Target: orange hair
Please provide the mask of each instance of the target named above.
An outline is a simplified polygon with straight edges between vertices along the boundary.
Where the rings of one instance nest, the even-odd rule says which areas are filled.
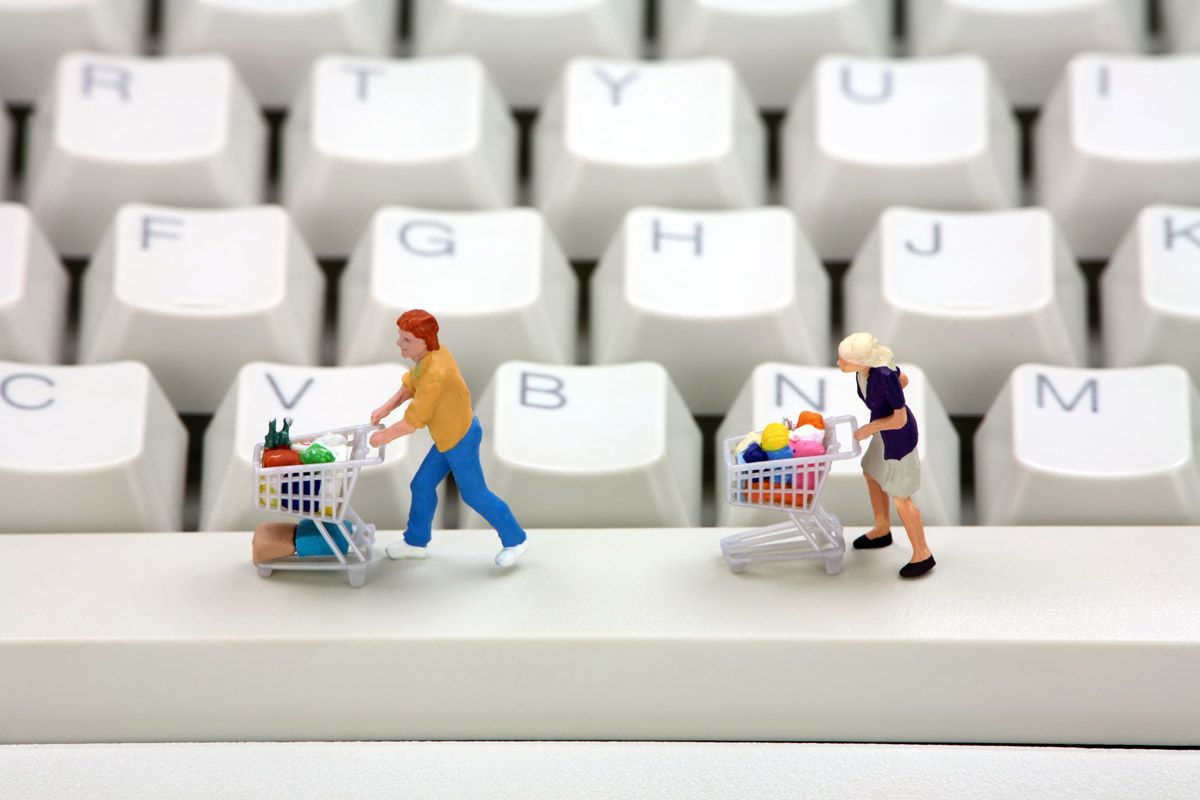
[[[437,335],[439,328],[436,318],[428,312],[420,309],[412,309],[402,314],[397,320],[397,325],[399,329],[423,340],[429,351],[438,350],[440,346]]]

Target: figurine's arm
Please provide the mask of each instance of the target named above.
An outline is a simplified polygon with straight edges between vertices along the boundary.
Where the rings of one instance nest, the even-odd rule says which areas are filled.
[[[406,385],[402,385],[402,387],[381,406],[371,413],[371,424],[378,424],[390,413],[413,396],[411,389]]]
[[[869,423],[857,429],[854,434],[855,439],[861,441],[878,432],[903,428],[907,422],[907,408],[902,408],[895,411],[889,416]]]
[[[906,388],[909,382],[907,375],[900,371],[899,378],[900,385],[902,389]]]
[[[376,447],[383,445],[403,436],[413,433],[416,429],[404,419],[388,427],[381,431],[377,431],[371,434],[369,441],[370,445]]]

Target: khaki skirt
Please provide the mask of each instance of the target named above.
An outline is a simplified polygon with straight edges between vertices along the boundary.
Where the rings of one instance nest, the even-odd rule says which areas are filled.
[[[885,493],[896,498],[907,498],[917,491],[920,485],[920,463],[916,448],[899,460],[884,458],[884,447],[881,435],[875,434],[862,460],[863,471],[877,481]]]

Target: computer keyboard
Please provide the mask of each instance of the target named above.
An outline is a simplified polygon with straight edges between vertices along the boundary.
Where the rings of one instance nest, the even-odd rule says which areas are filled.
[[[385,784],[435,796],[504,796],[517,784],[553,796],[1198,797],[1200,778],[1200,0],[296,0],[0,0],[0,373],[0,797],[198,795],[373,796]],[[415,306],[434,312],[473,392],[489,483],[531,532],[532,549],[511,572],[494,567],[495,534],[444,485],[429,561],[383,560],[407,520],[409,483],[431,441],[424,430],[388,445],[386,463],[363,471],[352,502],[380,531],[366,585],[352,590],[342,574],[256,573],[249,559],[255,485],[251,453],[272,418],[294,417],[297,432],[364,423],[406,370],[393,341],[397,314]],[[725,503],[720,442],[804,410],[868,417],[850,376],[831,366],[840,335],[868,329],[896,351],[920,431],[921,507],[939,567],[915,583],[895,578],[908,546],[848,553],[836,577],[805,560],[731,571],[719,554],[722,535],[782,520],[778,512]],[[873,521],[858,459],[834,463],[820,501],[856,535]],[[219,772],[228,786],[202,791],[196,776]]]

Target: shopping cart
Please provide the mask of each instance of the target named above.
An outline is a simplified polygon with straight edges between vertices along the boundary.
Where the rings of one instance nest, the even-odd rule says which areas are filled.
[[[331,552],[330,556],[294,556],[256,564],[259,574],[265,578],[275,570],[346,570],[351,585],[358,588],[365,583],[367,565],[371,562],[376,529],[374,525],[364,522],[349,504],[360,470],[365,466],[379,465],[384,459],[385,446],[380,446],[375,456],[368,458],[370,433],[384,426],[370,423],[291,437],[295,443],[306,443],[330,434],[346,436],[349,455],[348,460],[291,466],[261,467],[264,443],[257,443],[253,456],[256,490],[254,501],[255,508],[273,513],[313,520]],[[336,531],[338,541],[329,529]]]
[[[825,417],[824,455],[741,464],[737,462],[735,448],[744,437],[727,438],[724,442],[726,500],[730,505],[784,511],[790,517],[788,521],[735,534],[721,539],[722,554],[734,573],[743,572],[749,562],[781,561],[807,558],[822,558],[828,575],[840,572],[845,547],[841,524],[835,515],[822,508],[819,501],[824,484],[835,461],[857,458],[861,452],[860,443],[852,436],[857,429],[857,420],[852,416]],[[837,435],[837,428],[842,425],[849,426],[849,447],[843,446]]]

